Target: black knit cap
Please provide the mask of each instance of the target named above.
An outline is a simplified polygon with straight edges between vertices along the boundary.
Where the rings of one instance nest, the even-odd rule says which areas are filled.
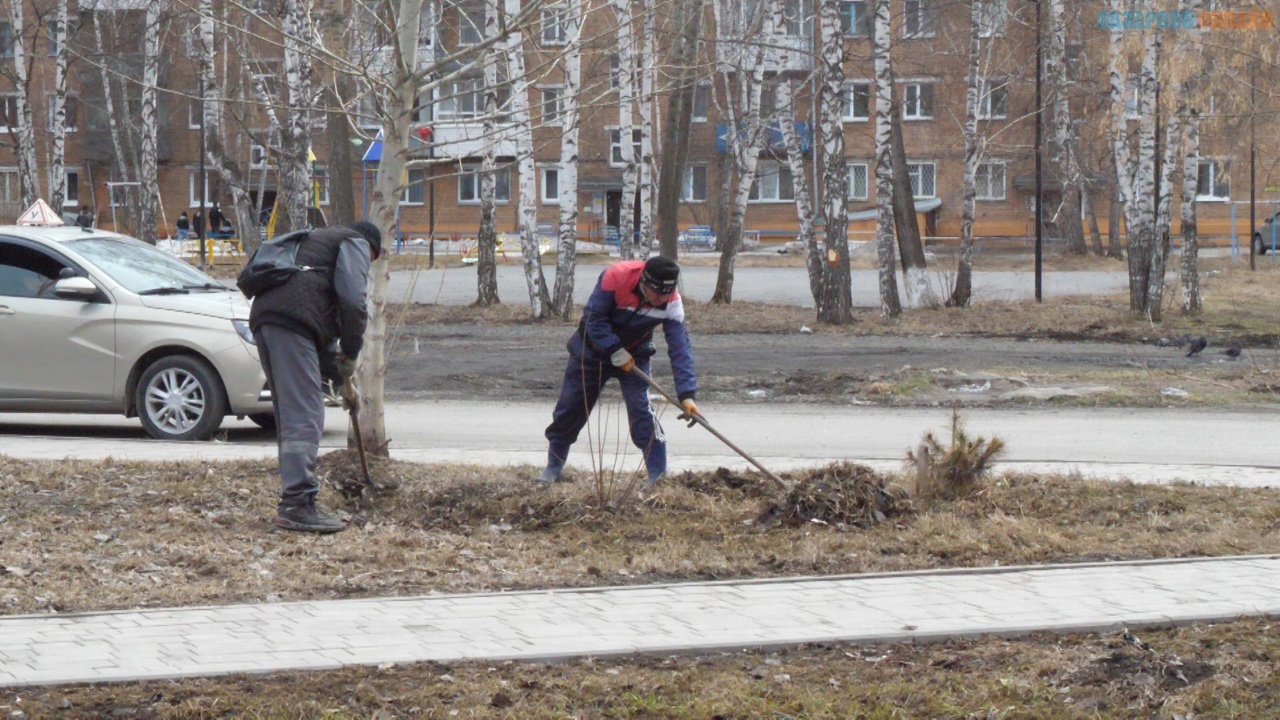
[[[381,255],[381,248],[382,238],[380,230],[374,225],[367,221],[359,221],[349,226],[361,235],[366,240],[373,251],[375,259]]]
[[[653,256],[646,261],[641,277],[641,281],[646,287],[659,294],[669,294],[675,292],[677,288],[680,269],[675,260],[665,256]]]

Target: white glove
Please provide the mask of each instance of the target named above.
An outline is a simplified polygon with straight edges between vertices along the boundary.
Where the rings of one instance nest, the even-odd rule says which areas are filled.
[[[612,354],[611,361],[614,366],[626,372],[631,372],[635,366],[633,356],[625,349],[619,349]]]

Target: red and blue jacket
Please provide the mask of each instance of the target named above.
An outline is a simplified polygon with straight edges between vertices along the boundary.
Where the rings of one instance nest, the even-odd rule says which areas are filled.
[[[601,274],[584,308],[579,332],[586,339],[584,353],[594,352],[606,363],[613,353],[625,347],[636,358],[647,359],[656,352],[652,344],[653,330],[662,325],[675,381],[677,395],[680,400],[695,398],[697,385],[690,341],[686,326],[683,304],[678,292],[665,304],[659,306],[649,305],[639,284],[645,261],[622,261],[608,268]]]

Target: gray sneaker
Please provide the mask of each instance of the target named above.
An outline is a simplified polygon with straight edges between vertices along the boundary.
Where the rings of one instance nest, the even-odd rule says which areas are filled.
[[[281,502],[278,506],[278,514],[274,521],[276,526],[287,530],[320,534],[329,534],[339,532],[345,529],[345,523],[335,514],[325,511],[313,502],[298,504]]]

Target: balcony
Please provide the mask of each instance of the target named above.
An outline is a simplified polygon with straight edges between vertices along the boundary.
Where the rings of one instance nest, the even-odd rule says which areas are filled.
[[[786,153],[786,148],[780,123],[772,123],[765,127],[764,138],[764,148],[775,153]],[[806,153],[810,151],[812,143],[812,130],[810,122],[794,122],[795,130],[800,144],[801,152]],[[728,153],[729,125],[724,123],[716,125],[716,143],[717,151],[721,153]]]

